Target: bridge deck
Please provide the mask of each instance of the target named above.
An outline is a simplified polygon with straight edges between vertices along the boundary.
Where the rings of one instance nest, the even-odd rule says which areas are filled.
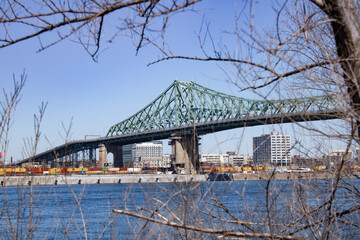
[[[96,139],[79,141],[66,143],[54,148],[38,154],[30,158],[25,159],[16,163],[19,165],[30,161],[35,162],[48,161],[52,159],[57,159],[63,157],[72,153],[82,151],[86,149],[91,149],[98,148],[100,144],[108,145],[113,144],[124,145],[133,143],[137,143],[156,140],[167,139],[175,135],[193,134],[194,128],[197,135],[202,135],[235,128],[250,127],[260,125],[286,123],[334,119],[338,118],[338,114],[335,112],[326,112],[324,113],[290,114],[288,115],[253,117],[248,117],[245,119],[232,119],[217,121],[202,123],[189,124],[173,128],[158,130],[154,130],[122,135],[106,137]]]

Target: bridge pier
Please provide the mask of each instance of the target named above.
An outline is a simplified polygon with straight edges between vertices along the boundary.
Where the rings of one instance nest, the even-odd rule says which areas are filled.
[[[91,148],[93,149],[89,149],[89,163],[91,163],[91,165],[95,165],[96,163],[96,148]]]
[[[108,152],[114,153],[113,154],[114,167],[123,167],[123,156],[122,145],[109,145],[108,147],[107,145]]]
[[[199,148],[198,150],[199,140],[197,134],[193,135],[194,134],[188,135],[176,136],[170,138],[172,147],[172,155],[175,160],[175,169],[178,173],[183,171],[186,174],[196,173],[199,172]]]
[[[99,147],[99,167],[103,168],[105,164],[105,163],[109,162],[107,160],[107,156],[108,152],[106,146],[104,144],[100,144]]]
[[[70,165],[71,167],[75,166],[75,163],[77,163],[79,159],[79,152],[72,152],[70,156]]]

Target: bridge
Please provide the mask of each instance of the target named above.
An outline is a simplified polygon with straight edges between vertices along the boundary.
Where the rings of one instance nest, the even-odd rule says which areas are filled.
[[[321,120],[338,118],[336,100],[333,95],[268,101],[264,100],[254,100],[236,97],[215,91],[192,82],[175,81],[166,90],[141,110],[123,121],[112,126],[105,137],[100,138],[66,143],[62,145],[18,162],[17,164],[28,162],[48,162],[64,158],[76,161],[80,153],[90,161],[96,161],[96,149],[99,149],[99,158],[101,165],[109,152],[114,154],[114,166],[119,167],[123,165],[122,153],[122,145],[165,139],[170,139],[172,143],[172,154],[176,166],[184,168],[188,173],[197,171],[199,166],[198,147],[199,136],[210,133],[236,128],[260,125]]]

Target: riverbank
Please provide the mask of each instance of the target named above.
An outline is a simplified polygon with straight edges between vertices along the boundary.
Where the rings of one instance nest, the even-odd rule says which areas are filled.
[[[31,185],[63,185],[67,184],[71,185],[76,184],[111,184],[134,183],[149,183],[172,182],[203,182],[208,180],[208,175],[183,175],[149,174],[123,174],[101,175],[79,175],[73,174],[71,175],[54,175],[32,176],[6,176],[0,177],[0,186],[8,186]]]
[[[336,176],[334,172],[330,171],[324,171],[322,172],[303,172],[281,173],[276,173],[273,177],[274,179],[279,180],[294,179],[292,180],[301,179],[328,179],[335,178]],[[236,181],[257,180],[267,180],[271,178],[272,174],[271,172],[262,172],[254,174],[238,173],[232,175],[232,180]],[[342,176],[344,177],[348,177],[350,176],[346,175],[343,171]],[[351,177],[355,177],[357,175],[353,174],[352,173]],[[360,172],[358,175],[360,176]]]
[[[30,176],[6,176],[0,177],[0,186],[10,186],[33,185],[63,185],[67,184],[71,185],[78,184],[111,184],[134,183],[153,183],[170,182],[177,183],[211,181],[215,179],[206,174],[198,175],[158,174],[123,174],[101,175],[81,175],[73,174],[71,175],[52,175]],[[276,173],[273,178],[277,180],[296,179],[328,179],[335,178],[335,174],[332,172],[308,172],[304,173]],[[271,177],[272,173],[268,172],[263,172],[254,174],[242,173],[238,173],[227,175],[223,174],[227,178],[221,177],[216,180],[250,181],[257,180],[267,180]],[[351,177],[356,177],[354,173]]]

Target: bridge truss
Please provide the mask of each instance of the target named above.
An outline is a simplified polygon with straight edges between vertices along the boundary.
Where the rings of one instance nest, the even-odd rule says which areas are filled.
[[[229,128],[282,122],[314,120],[335,118],[336,108],[336,101],[334,101],[334,96],[324,96],[270,101],[262,100],[254,100],[236,97],[209,89],[193,82],[184,82],[176,81],[169,87],[152,102],[142,109],[127,119],[111,127],[106,135],[109,137],[157,130],[172,129],[196,125],[200,128],[196,130],[202,131],[201,126],[209,125],[208,129],[203,129],[204,132],[223,130],[225,126],[230,124]]]

